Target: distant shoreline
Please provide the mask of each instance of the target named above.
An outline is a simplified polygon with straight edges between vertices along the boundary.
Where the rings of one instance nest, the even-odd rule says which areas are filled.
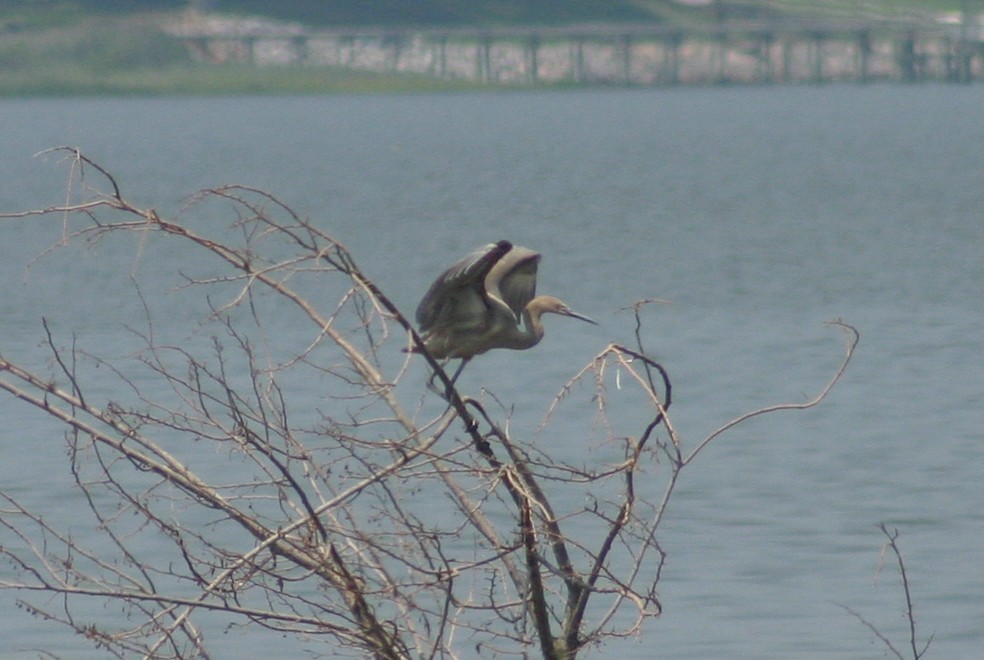
[[[781,22],[706,24],[689,26],[645,25],[589,25],[576,28],[511,27],[491,29],[457,29],[346,28],[311,30],[299,24],[183,11],[151,17],[88,20],[70,28],[46,32],[0,34],[0,86],[0,97],[113,96],[364,93],[625,86],[641,87],[797,84],[849,82],[972,82],[984,79],[984,28],[943,22]]]

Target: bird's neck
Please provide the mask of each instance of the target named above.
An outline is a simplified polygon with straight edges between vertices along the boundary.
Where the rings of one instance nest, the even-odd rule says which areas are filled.
[[[523,328],[521,332],[517,334],[517,340],[520,345],[516,348],[529,348],[540,342],[544,334],[544,328],[541,321],[539,310],[531,310],[531,305],[528,305],[523,311]]]

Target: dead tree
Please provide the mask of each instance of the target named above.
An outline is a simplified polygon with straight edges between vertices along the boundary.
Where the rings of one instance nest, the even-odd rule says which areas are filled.
[[[501,655],[571,658],[598,641],[638,634],[645,619],[661,614],[657,588],[665,558],[658,541],[660,525],[680,474],[710,442],[747,418],[781,409],[809,408],[823,400],[845,370],[858,338],[854,329],[835,321],[849,336],[843,363],[817,397],[805,402],[772,406],[739,417],[688,449],[669,420],[670,382],[664,369],[645,355],[640,338],[642,303],[635,306],[638,346],[607,345],[565,385],[543,423],[549,434],[552,413],[564,406],[590,404],[595,422],[579,441],[603,444],[614,459],[603,465],[569,465],[509,432],[509,406],[463,395],[428,353],[422,354],[448,398],[435,395],[399,348],[422,343],[409,321],[361,269],[344,245],[267,192],[237,185],[198,193],[176,220],[130,203],[113,176],[73,148],[62,149],[70,169],[70,200],[49,208],[2,215],[4,222],[53,222],[63,229],[53,253],[66,243],[132,236],[137,261],[154,241],[178,241],[184,251],[200,255],[195,273],[181,273],[181,289],[202,304],[201,316],[185,336],[157,321],[163,313],[135,281],[133,291],[145,310],[143,322],[129,328],[143,347],[132,356],[97,356],[45,323],[51,372],[31,368],[0,352],[0,388],[64,427],[72,476],[99,539],[98,547],[58,528],[7,490],[0,491],[0,553],[14,569],[0,576],[0,587],[19,591],[19,603],[33,614],[64,623],[111,654],[167,658],[207,657],[207,630],[197,621],[206,617],[324,641],[326,648],[379,658],[445,657],[476,649]],[[123,606],[116,625],[86,623],[83,602],[92,598]],[[206,211],[233,219],[226,227],[197,221]],[[277,328],[287,322],[303,345],[286,344]]]

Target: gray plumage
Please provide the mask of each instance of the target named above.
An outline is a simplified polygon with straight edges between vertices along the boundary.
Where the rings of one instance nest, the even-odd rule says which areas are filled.
[[[552,313],[595,323],[589,318],[573,311],[563,301],[551,296],[535,296],[537,270],[541,254],[503,240],[476,250],[455,263],[437,278],[424,296],[416,311],[416,317],[425,345],[435,358],[461,358],[466,361],[474,356],[495,348],[522,350],[536,345],[543,337],[542,314]]]

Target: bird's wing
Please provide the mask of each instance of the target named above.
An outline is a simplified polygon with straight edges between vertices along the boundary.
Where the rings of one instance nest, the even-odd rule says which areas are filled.
[[[467,255],[449,268],[436,279],[424,296],[416,311],[416,319],[421,330],[425,332],[431,329],[451,324],[464,325],[481,321],[489,305],[485,291],[485,279],[490,270],[513,247],[510,242],[504,240],[497,243],[487,245]]]
[[[516,318],[517,322],[521,321],[523,311],[535,295],[537,271],[540,254],[524,247],[515,246],[495,264],[487,274],[485,286],[490,296],[497,297],[506,304]]]

